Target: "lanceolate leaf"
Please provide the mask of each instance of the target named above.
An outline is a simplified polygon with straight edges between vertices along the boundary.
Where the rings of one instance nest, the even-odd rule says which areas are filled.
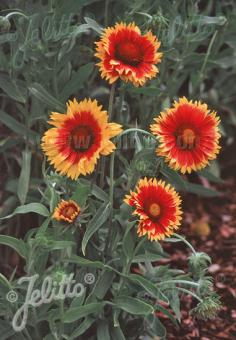
[[[136,298],[131,297],[127,296],[119,296],[116,300],[115,302],[117,307],[131,314],[140,315],[146,315],[150,314],[154,312],[154,310],[153,306]]]
[[[23,82],[17,81],[12,80],[8,75],[2,74],[0,76],[0,87],[8,96],[17,101],[23,103],[27,102],[26,101],[25,97],[26,93],[26,88],[22,86]]]
[[[156,298],[166,302],[167,303],[169,302],[168,299],[152,282],[140,275],[134,274],[130,274],[126,276],[129,277],[127,278],[137,284],[141,285],[144,289],[147,292],[152,296]]]
[[[74,330],[70,337],[70,340],[77,339],[80,335],[84,334],[84,333],[95,321],[95,319],[90,317],[87,317],[80,325],[76,330],[75,328],[75,332]]]
[[[185,190],[191,193],[197,194],[201,196],[209,197],[213,197],[220,196],[220,192],[217,191],[213,189],[207,188],[199,184],[191,183],[187,182],[186,188],[188,188]]]
[[[17,207],[12,214],[6,216],[1,218],[0,219],[7,219],[12,217],[18,214],[23,214],[30,213],[32,212],[46,217],[49,216],[49,212],[48,210],[43,204],[39,203],[29,203],[29,204]]]
[[[84,18],[86,22],[89,26],[91,28],[100,35],[101,35],[103,28],[94,20],[90,18],[86,17]]]
[[[104,321],[101,322],[100,321],[97,329],[97,340],[108,340],[112,339],[110,337],[108,324]]]
[[[0,121],[9,128],[9,129],[17,134],[24,136],[26,136],[28,132],[30,138],[34,138],[34,140],[37,136],[37,133],[30,131],[27,132],[27,130],[25,126],[17,121],[17,120],[7,113],[1,110],[0,111]]]
[[[22,205],[25,203],[28,191],[29,185],[30,176],[31,162],[31,152],[29,151],[23,151],[22,154],[22,161],[20,177],[18,183],[18,187],[17,192],[19,200]]]
[[[101,311],[103,308],[105,303],[103,302],[99,303],[90,303],[90,304],[77,307],[73,308],[69,308],[65,313],[63,317],[63,321],[66,323],[70,323],[80,319],[88,315],[101,312]]]
[[[80,67],[78,72],[74,74],[73,75],[71,79],[65,86],[61,94],[62,98],[64,98],[64,100],[67,100],[69,96],[70,96],[73,94],[77,94],[79,90],[83,87],[84,84],[88,79],[92,72],[94,68],[94,63],[89,63],[85,65],[84,66]]]
[[[13,237],[4,235],[0,235],[0,244],[8,246],[14,249],[18,254],[24,258],[26,258],[28,249],[27,244],[25,244],[23,240],[17,239]]]
[[[29,86],[29,91],[42,102],[47,105],[51,108],[55,110],[58,110],[63,113],[65,110],[65,106],[49,93],[41,84],[35,83],[30,87]]]
[[[110,214],[110,210],[111,208],[110,203],[107,204],[105,203],[101,205],[92,219],[88,224],[86,231],[83,238],[82,245],[82,251],[85,256],[85,249],[89,240],[96,231],[105,223],[108,218]]]

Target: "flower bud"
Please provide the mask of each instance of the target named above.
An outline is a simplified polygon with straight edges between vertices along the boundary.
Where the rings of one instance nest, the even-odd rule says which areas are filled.
[[[221,308],[221,306],[220,297],[216,294],[214,293],[209,296],[205,297],[202,302],[198,303],[198,304],[191,312],[191,314],[195,315],[197,318],[205,320],[210,319],[214,319]]]
[[[11,27],[10,21],[5,17],[4,16],[0,16],[0,32],[9,32],[9,31]]]

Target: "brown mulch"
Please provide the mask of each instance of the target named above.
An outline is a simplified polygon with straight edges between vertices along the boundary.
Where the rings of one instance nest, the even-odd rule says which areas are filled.
[[[189,314],[190,309],[194,307],[197,303],[189,296],[185,296],[181,298],[182,323],[178,329],[167,319],[163,315],[161,318],[167,330],[167,340],[174,340],[182,339],[186,340],[199,339],[203,340],[236,339],[236,272],[235,268],[236,256],[236,180],[232,177],[228,177],[224,184],[215,187],[222,192],[222,196],[215,198],[196,198],[196,195],[184,195],[184,221],[183,226],[179,232],[186,237],[192,243],[196,250],[205,252],[212,257],[212,264],[209,269],[209,274],[214,277],[215,289],[221,298],[222,308],[215,320],[207,320],[209,321],[198,320]],[[189,250],[181,243],[170,243],[165,243],[164,247],[167,252],[171,254],[170,266],[174,268],[181,268],[186,269],[186,258],[189,254]]]

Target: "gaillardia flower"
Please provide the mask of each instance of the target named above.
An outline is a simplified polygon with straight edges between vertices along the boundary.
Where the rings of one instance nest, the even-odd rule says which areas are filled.
[[[44,134],[41,145],[50,162],[60,174],[66,175],[73,179],[77,179],[80,174],[85,175],[93,172],[98,159],[102,155],[108,155],[114,151],[115,146],[109,139],[119,134],[122,130],[121,125],[113,123],[108,123],[108,115],[106,111],[102,110],[102,106],[99,106],[96,100],[86,99],[78,103],[75,98],[74,101],[69,101],[67,105],[67,113],[63,114],[52,112],[49,123],[54,126]]]
[[[76,218],[80,213],[80,208],[76,202],[72,200],[67,201],[63,200],[61,200],[61,201],[57,206],[55,209],[52,217],[57,220],[60,221],[64,221],[69,223],[73,223]]]
[[[179,102],[175,102],[173,107],[160,114],[160,116],[155,119],[155,123],[151,125],[151,132],[158,137],[160,143],[157,149],[157,154],[164,157],[166,162],[168,162],[170,167],[183,173],[200,170],[209,164],[209,160],[215,159],[220,150],[219,141],[220,135],[218,127],[220,120],[214,111],[210,112],[206,104],[195,101],[196,102],[189,101],[184,97],[179,99]]]
[[[97,64],[100,68],[101,76],[111,83],[115,82],[119,78],[126,82],[130,81],[136,86],[142,86],[149,79],[155,77],[158,72],[158,69],[155,65],[161,62],[162,53],[156,53],[160,46],[160,43],[156,37],[149,31],[142,36],[140,30],[134,23],[128,24],[122,23],[118,23],[113,27],[109,27],[104,30],[100,41],[96,42],[96,52],[95,56],[102,60]]]
[[[124,201],[129,205],[135,208],[133,214],[138,215],[140,219],[138,229],[138,235],[142,236],[146,234],[150,240],[159,240],[163,239],[167,236],[171,236],[179,226],[182,218],[181,216],[182,212],[180,207],[181,201],[180,197],[176,192],[173,187],[161,180],[151,179],[144,178],[140,180],[136,188],[137,192],[130,192],[130,195],[127,194]]]

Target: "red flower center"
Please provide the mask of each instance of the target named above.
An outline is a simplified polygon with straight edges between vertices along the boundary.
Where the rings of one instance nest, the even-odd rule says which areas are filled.
[[[117,45],[115,53],[115,57],[119,60],[120,60],[124,63],[133,66],[138,66],[143,59],[143,54],[139,46],[136,44],[132,42],[126,41],[127,42],[122,42]]]
[[[71,205],[67,206],[62,209],[61,215],[62,215],[67,218],[71,218],[71,217],[77,210],[77,208],[75,206]]]
[[[91,127],[81,125],[72,130],[70,138],[70,146],[76,151],[82,152],[86,151],[90,148],[93,143],[94,139],[93,131],[89,128]]]
[[[149,208],[149,213],[150,213],[152,217],[156,217],[160,215],[161,210],[159,204],[155,203],[152,203]]]
[[[184,128],[177,137],[177,145],[182,149],[186,149],[191,150],[195,148],[197,139],[196,133],[190,128]]]

